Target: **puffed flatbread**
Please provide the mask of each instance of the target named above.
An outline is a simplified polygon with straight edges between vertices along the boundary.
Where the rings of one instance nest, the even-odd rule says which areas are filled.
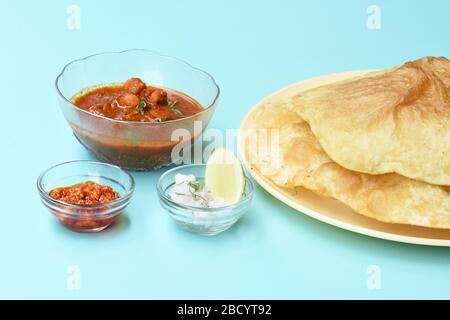
[[[300,93],[293,98],[292,109],[308,122],[313,132],[328,155],[336,162],[347,169],[372,174],[397,173],[407,177],[439,185],[450,185],[450,61],[445,58],[426,57],[386,71],[371,73],[367,75],[316,88]]]
[[[251,166],[255,167],[262,174],[281,187],[290,188],[301,186],[311,190],[321,196],[334,198],[342,202],[361,214],[385,222],[406,224],[437,228],[450,228],[450,188],[434,185],[411,179],[393,173],[378,175],[370,175],[349,170],[335,163],[324,151],[308,125],[298,114],[292,111],[292,105],[288,102],[284,103],[267,103],[254,110],[248,119],[247,128],[244,133],[246,156]]]

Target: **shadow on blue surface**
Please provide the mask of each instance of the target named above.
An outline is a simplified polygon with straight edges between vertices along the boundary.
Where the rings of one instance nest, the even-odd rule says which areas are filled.
[[[263,198],[269,210],[281,215],[288,225],[297,224],[303,231],[306,230],[322,241],[327,241],[334,245],[338,245],[356,251],[360,251],[371,252],[375,256],[380,254],[390,258],[398,260],[400,259],[412,262],[416,261],[422,263],[427,263],[431,264],[438,263],[450,263],[450,248],[444,247],[425,246],[396,242],[367,236],[339,228],[322,222],[299,212],[285,204],[279,201],[258,185],[256,183],[256,190],[259,197]]]

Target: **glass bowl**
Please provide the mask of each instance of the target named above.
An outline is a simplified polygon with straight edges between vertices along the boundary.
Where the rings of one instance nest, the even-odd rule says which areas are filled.
[[[70,229],[80,232],[95,232],[102,231],[116,221],[119,216],[129,203],[134,191],[134,180],[132,176],[123,170],[116,166],[99,162],[89,161],[72,161],[56,165],[50,168],[41,174],[37,181],[37,187],[41,200],[51,213],[55,215],[62,224]],[[92,181],[104,185],[111,186],[120,196],[119,198],[110,202],[101,204],[88,204],[82,205],[69,203],[55,199],[49,196],[49,191],[59,187],[64,187],[74,185],[86,181]]]
[[[203,181],[206,165],[204,164],[194,164],[176,167],[165,172],[160,178],[157,183],[157,190],[161,206],[166,209],[170,216],[184,229],[191,232],[203,235],[216,235],[228,229],[241,218],[241,217],[250,207],[253,195],[253,185],[250,179],[246,175],[246,184],[243,196],[240,201],[232,205],[216,208],[203,208],[184,205],[173,201],[167,193],[175,183],[175,175],[178,174],[188,175],[193,174],[199,181]]]
[[[175,58],[161,55],[147,50],[128,50],[126,51],[96,54],[85,58],[73,61],[66,65],[57,77],[55,82],[59,105],[76,138],[101,161],[111,163],[130,170],[146,170],[153,169],[179,162],[181,158],[176,154],[172,155],[172,151],[176,144],[181,143],[180,147],[190,148],[193,142],[207,126],[216,108],[220,91],[213,77],[207,73],[185,62]],[[132,77],[138,77],[148,84],[178,90],[197,100],[205,109],[194,115],[179,119],[157,123],[114,120],[100,115],[93,114],[79,108],[71,102],[71,98],[82,90],[95,86],[123,82]]]

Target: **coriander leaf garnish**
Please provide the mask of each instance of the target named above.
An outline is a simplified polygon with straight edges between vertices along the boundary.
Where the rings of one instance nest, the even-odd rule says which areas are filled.
[[[209,200],[207,196],[202,194],[202,191],[204,187],[204,184],[199,181],[196,180],[192,181],[184,181],[180,183],[184,185],[185,187],[187,184],[187,188],[186,192],[184,192],[180,190],[181,192],[174,191],[174,194],[180,196],[184,196],[191,197],[192,200],[201,202],[201,206],[206,207],[210,207]]]
[[[182,112],[177,108],[172,108],[172,110],[175,114],[180,115],[182,115]]]
[[[191,190],[191,195],[193,199],[193,200],[197,200],[200,199],[206,206],[208,203],[207,199],[206,199],[202,196],[199,194],[192,191]]]
[[[182,115],[182,113],[176,106],[176,105],[178,102],[178,100],[169,100],[168,102],[168,106],[174,113],[178,115]]]
[[[147,103],[144,98],[141,97],[139,103],[137,107],[137,110],[139,114],[144,115],[144,111],[146,110],[148,106]]]
[[[208,200],[198,193],[203,188],[203,184],[201,182],[197,181],[189,181],[188,184],[189,190],[191,194],[193,200],[201,200],[205,206],[208,206]]]
[[[168,100],[168,107],[171,108],[175,107],[175,106],[178,102],[178,100]]]
[[[202,186],[201,182],[197,181],[189,181],[188,184],[189,187],[191,188],[196,192],[200,191],[202,187]]]

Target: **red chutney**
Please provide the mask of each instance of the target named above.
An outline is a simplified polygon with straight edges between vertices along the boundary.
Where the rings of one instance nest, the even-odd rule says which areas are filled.
[[[58,188],[49,191],[50,197],[67,203],[84,205],[97,204],[101,204],[110,202],[119,198],[121,196],[116,192],[109,186],[105,186],[91,181],[88,181],[71,186]]]
[[[204,109],[199,103],[192,98],[175,90],[165,89],[147,85],[140,78],[130,78],[122,85],[115,85],[101,86],[83,93],[72,99],[74,104],[80,108],[89,112],[117,120],[128,121],[151,122],[160,122],[178,119],[192,115],[197,113]]]

